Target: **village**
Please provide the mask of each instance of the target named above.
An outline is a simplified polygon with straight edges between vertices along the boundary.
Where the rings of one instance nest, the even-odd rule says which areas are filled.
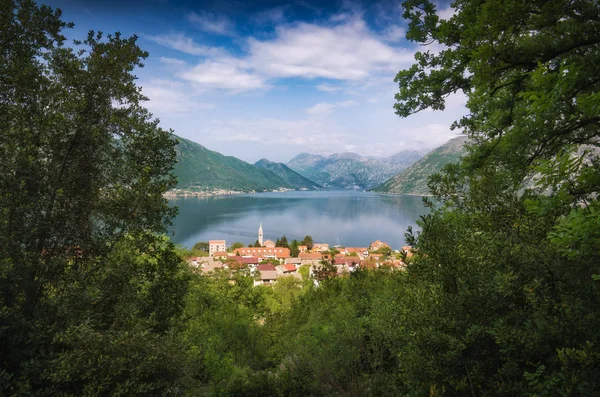
[[[300,280],[311,280],[318,286],[323,268],[327,267],[332,275],[341,277],[346,276],[360,268],[369,269],[384,267],[400,270],[404,268],[412,255],[411,246],[403,246],[401,250],[394,251],[387,243],[377,240],[370,243],[368,247],[343,247],[338,245],[331,247],[325,243],[318,243],[297,246],[297,255],[293,255],[289,247],[279,246],[270,239],[264,240],[262,222],[259,227],[257,243],[253,246],[244,246],[234,245],[228,247],[226,240],[209,240],[208,245],[208,256],[192,256],[187,258],[187,262],[193,267],[198,269],[205,275],[219,270],[246,271],[254,278],[254,286],[276,283],[280,277],[294,277]]]

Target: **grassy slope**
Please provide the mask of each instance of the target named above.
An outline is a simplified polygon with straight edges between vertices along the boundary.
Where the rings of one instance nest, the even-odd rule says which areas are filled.
[[[290,184],[270,171],[262,169],[231,156],[225,156],[219,153],[207,149],[201,145],[183,138],[179,138],[180,142],[177,148],[177,163],[174,170],[175,174],[178,178],[178,188],[187,188],[214,189],[216,188],[242,191],[276,189],[281,187],[294,188]]]

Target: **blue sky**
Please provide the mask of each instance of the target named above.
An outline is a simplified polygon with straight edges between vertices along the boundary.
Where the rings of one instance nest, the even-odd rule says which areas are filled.
[[[150,53],[144,68],[136,71],[139,83],[150,100],[146,105],[161,122],[163,128],[173,128],[177,135],[190,139],[216,151],[252,162],[264,157],[274,161],[287,161],[299,153],[327,154],[350,151],[363,155],[388,156],[407,149],[425,152],[442,144],[458,133],[449,129],[452,122],[466,113],[464,95],[457,94],[449,98],[447,109],[442,112],[426,111],[402,120],[393,113],[394,95],[398,88],[393,80],[398,71],[411,65],[416,51],[440,51],[439,47],[420,47],[404,39],[406,23],[402,18],[401,1],[360,2],[356,1],[183,1],[161,0],[137,1],[98,1],[58,0],[47,4],[63,9],[63,19],[75,22],[75,29],[65,32],[68,38],[82,38],[89,29],[139,35],[139,45]],[[443,17],[452,16],[452,8],[441,2],[437,12]]]

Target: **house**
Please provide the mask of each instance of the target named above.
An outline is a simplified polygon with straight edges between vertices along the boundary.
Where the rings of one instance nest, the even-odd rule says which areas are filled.
[[[308,248],[306,245],[301,245],[297,247],[299,248],[298,249],[300,253],[305,252],[309,249]]]
[[[216,259],[226,259],[228,257],[228,253],[224,251],[218,251],[211,255]]]
[[[221,269],[223,268],[223,264],[221,262],[213,261],[212,262],[204,263],[200,266],[200,269],[203,274],[206,274],[212,272],[217,269]]]
[[[268,240],[264,241],[264,242],[262,246],[268,248],[273,248],[275,247],[275,243],[271,240]]]
[[[196,267],[200,266],[202,259],[202,257],[190,257],[186,259],[186,262],[191,266]]]
[[[297,273],[297,269],[295,265],[291,264],[285,264],[287,265],[282,265],[276,266],[276,270],[279,276],[280,275],[287,275],[295,273]]]
[[[264,271],[259,271],[259,279],[254,281],[254,286],[267,284],[271,284],[272,283],[276,280],[277,276],[277,272],[274,270],[262,270]]]
[[[292,258],[286,258],[284,261],[285,264],[293,264],[297,266],[295,267],[299,267],[302,263],[302,261],[300,258],[296,258],[290,257]]]
[[[318,253],[301,253],[299,254],[299,258],[301,261],[301,265],[318,265],[323,259],[322,254],[317,252]]]
[[[355,267],[360,261],[358,258],[352,259],[352,257],[348,257],[346,258],[335,258],[334,263],[334,265],[338,266],[342,266]]]
[[[365,247],[347,247],[343,249],[346,255],[355,254],[356,254],[361,257],[365,257],[368,253],[368,249]]]
[[[385,247],[390,248],[390,246],[386,243],[379,240],[373,241],[370,245],[369,249],[372,250],[377,250]]]
[[[314,244],[312,250],[312,252],[318,252],[329,251],[329,244],[324,244]]]
[[[260,271],[274,271],[277,269],[271,264],[260,264],[257,266],[257,270]]]
[[[209,243],[209,255],[213,257],[216,252],[226,252],[226,241],[224,240],[210,240]]]
[[[240,256],[251,257],[256,257],[264,259],[283,259],[290,258],[290,251],[288,248],[276,247],[269,248],[267,247],[244,247],[236,249],[236,253],[239,253]]]
[[[234,256],[236,257],[231,257],[228,259],[232,260],[232,264],[234,264],[234,267],[238,269],[243,268],[250,267],[252,268],[258,266],[259,262],[259,259],[255,257],[248,257]]]
[[[286,264],[284,265],[283,265],[286,270],[286,273],[296,273],[297,271],[297,269],[295,265],[291,264]]]
[[[322,260],[322,254],[318,252],[308,253],[304,252],[306,253],[300,253],[298,257],[304,264],[304,261],[312,261],[316,260],[318,261]]]

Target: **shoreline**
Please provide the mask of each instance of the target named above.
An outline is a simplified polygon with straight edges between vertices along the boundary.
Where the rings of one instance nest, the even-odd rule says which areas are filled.
[[[255,190],[246,191],[241,191],[222,189],[216,189],[208,191],[199,191],[183,189],[174,189],[162,194],[166,199],[170,199],[192,197],[211,197],[237,195],[248,195],[268,193],[304,192],[331,191],[357,191],[354,189],[335,189],[301,190],[282,188],[278,190],[254,191]],[[362,192],[388,196],[400,196],[423,197],[433,197],[433,194],[403,193],[388,193],[365,190],[358,190]]]
[[[279,190],[257,191],[252,190],[246,191],[241,191],[222,189],[217,189],[206,191],[199,191],[183,189],[175,189],[168,191],[163,194],[163,197],[169,199],[185,197],[212,197],[217,196],[240,195],[248,194],[269,193],[280,193],[292,191],[304,191],[284,188],[277,189]]]

